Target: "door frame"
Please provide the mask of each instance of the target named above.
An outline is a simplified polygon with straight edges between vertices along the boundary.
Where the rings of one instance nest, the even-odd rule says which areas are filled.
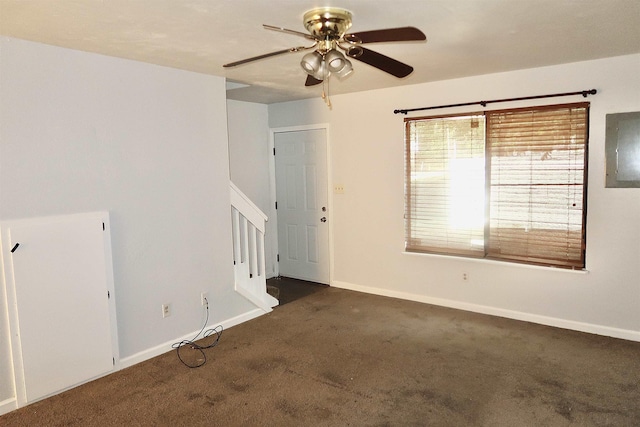
[[[328,220],[329,282],[330,287],[333,282],[334,261],[333,252],[333,192],[331,163],[330,134],[330,127],[328,123],[321,123],[317,124],[272,128],[269,129],[269,180],[271,205],[269,217],[275,219],[269,229],[273,237],[271,242],[274,258],[274,273],[277,278],[280,274],[279,269],[279,264],[276,257],[279,252],[278,243],[278,223],[277,210],[275,209],[276,197],[276,191],[275,148],[275,135],[279,133],[294,132],[314,130],[324,130],[326,139],[327,179],[327,218]],[[269,227],[269,221],[266,226]]]

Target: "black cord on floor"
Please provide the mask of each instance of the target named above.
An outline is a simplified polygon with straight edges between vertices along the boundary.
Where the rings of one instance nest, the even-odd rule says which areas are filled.
[[[220,325],[204,331],[209,319],[209,311],[208,300],[205,299],[206,307],[206,319],[202,328],[192,340],[183,340],[172,345],[172,348],[175,348],[179,359],[184,365],[190,368],[196,368],[204,365],[207,359],[204,350],[215,347],[218,343],[221,337],[224,328]],[[203,332],[202,340],[215,334],[215,338],[209,345],[201,345],[194,343]],[[182,352],[187,348],[187,352],[195,353],[201,357],[193,357],[194,361],[192,363],[188,363],[183,356]]]

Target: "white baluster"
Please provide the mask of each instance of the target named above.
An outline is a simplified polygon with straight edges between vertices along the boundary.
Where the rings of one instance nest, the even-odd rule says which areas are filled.
[[[230,190],[232,209],[232,229],[234,269],[235,277],[235,288],[237,292],[268,313],[274,306],[278,305],[278,301],[266,292],[264,240],[265,223],[267,219],[266,215],[259,209],[236,187],[231,182]]]

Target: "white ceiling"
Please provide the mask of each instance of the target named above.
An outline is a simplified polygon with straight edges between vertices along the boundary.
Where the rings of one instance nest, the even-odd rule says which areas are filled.
[[[302,16],[305,11],[320,6],[333,6],[348,9],[354,14],[351,32],[406,26],[418,26],[427,36],[428,42],[368,44],[369,48],[411,65],[416,69],[408,78],[398,79],[358,61],[353,61],[355,72],[342,81],[331,79],[331,95],[336,94],[586,60],[640,52],[640,0],[286,0],[0,0],[0,34],[53,45],[226,77],[230,81],[249,85],[228,91],[228,98],[252,102],[271,103],[320,96],[321,87],[304,87],[306,75],[298,65],[303,52],[286,54],[228,69],[221,67],[225,63],[308,43],[303,37],[262,29],[262,23],[304,32]]]

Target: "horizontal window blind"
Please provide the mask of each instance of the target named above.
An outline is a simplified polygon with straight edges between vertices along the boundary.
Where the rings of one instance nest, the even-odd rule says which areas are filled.
[[[459,117],[435,118],[406,121],[406,178],[405,201],[406,251],[433,251],[480,256],[484,254],[484,151],[485,120],[481,114]]]
[[[585,268],[586,182],[589,103],[580,103],[495,111],[464,115],[405,119],[405,246],[407,251],[428,252],[462,255],[571,268]]]
[[[489,196],[490,203],[487,257],[579,268],[584,267],[585,232],[585,193],[588,116],[588,103],[487,112],[487,151],[490,181]]]

